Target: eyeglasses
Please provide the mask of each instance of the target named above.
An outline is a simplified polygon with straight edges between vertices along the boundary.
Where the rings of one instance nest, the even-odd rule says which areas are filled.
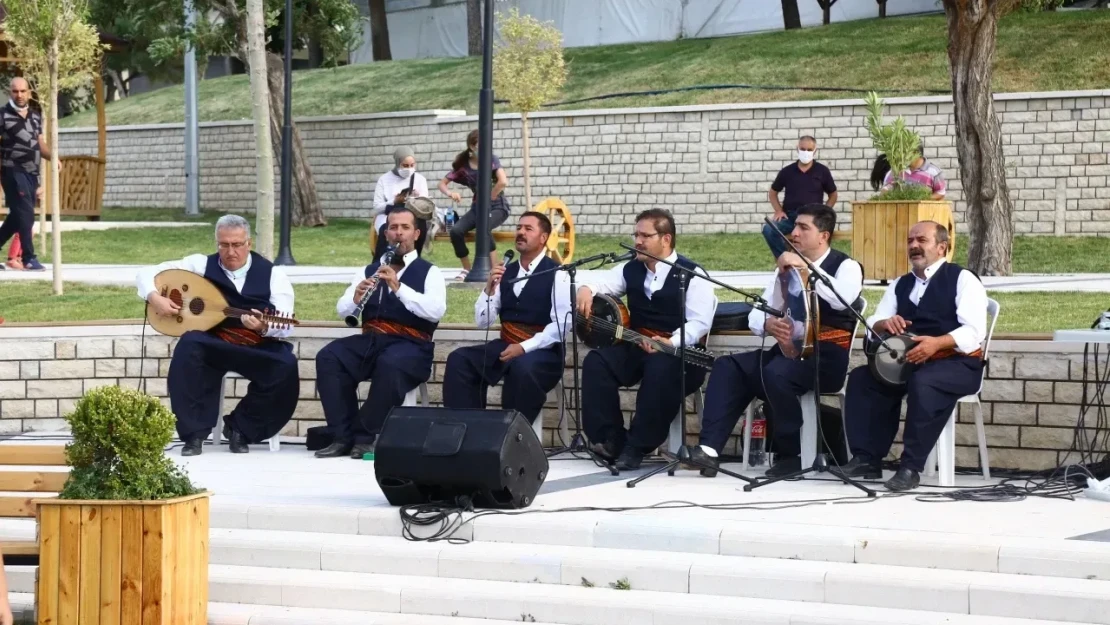
[[[631,235],[631,237],[634,241],[642,239],[649,239],[656,236],[660,236],[660,232],[650,233],[636,232]]]
[[[250,244],[248,240],[244,242],[233,242],[229,243],[221,242],[218,243],[218,248],[221,250],[226,251],[230,249],[238,250]]]

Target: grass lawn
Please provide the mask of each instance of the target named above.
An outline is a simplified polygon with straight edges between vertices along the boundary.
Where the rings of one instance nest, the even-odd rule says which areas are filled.
[[[4,282],[0,314],[7,322],[79,321],[118,319],[141,319],[144,315],[144,303],[138,299],[134,288],[65,283],[65,295],[58,297],[51,296],[51,285],[48,281]],[[1044,333],[1059,329],[1086,328],[1109,305],[1105,293],[1032,292],[1024,293],[1003,292],[991,294],[1000,303],[1002,311],[996,329],[997,333]],[[297,315],[301,320],[338,321],[335,311],[335,304],[345,287],[339,284],[299,284],[295,286]],[[477,293],[476,287],[449,285],[447,314],[444,323],[473,324],[473,306]],[[874,309],[883,295],[883,289],[864,289],[869,311]],[[722,302],[744,299],[731,292],[718,290]]]
[[[63,232],[63,262],[82,264],[152,264],[198,252],[211,253],[215,247],[212,226]],[[1110,255],[1106,254],[1108,239],[1093,237],[1017,237],[1014,248],[1014,272],[1019,273],[1110,273]],[[295,228],[292,233],[292,250],[298,265],[359,266],[369,262],[369,220],[331,219],[327,228]],[[679,242],[682,253],[696,260],[710,270],[773,270],[773,262],[760,234],[683,235]],[[214,224],[220,215],[214,212],[187,220],[180,209],[130,209],[110,208],[104,210],[104,221],[187,221],[192,219]],[[586,235],[577,238],[576,257],[582,258],[601,252],[623,252],[618,243],[630,241],[622,236]],[[435,242],[428,258],[440,267],[460,267],[447,240]],[[966,263],[966,235],[957,239],[957,262]],[[837,241],[835,245],[847,253],[852,252],[849,241]],[[39,258],[48,263],[51,257],[49,244]]]
[[[559,101],[607,94],[704,85],[734,84],[818,88],[822,87],[907,91],[903,95],[950,89],[944,15],[866,20],[801,30],[719,38],[567,49],[569,77]],[[476,114],[481,72],[478,58],[431,59],[362,64],[340,68],[299,71],[294,74],[293,105],[295,115],[333,115],[441,108],[463,109]],[[999,92],[1095,89],[1110,85],[1110,11],[1077,11],[1010,15],[999,26],[993,88]],[[855,94],[825,91],[730,89],[617,98],[569,105],[558,108],[596,108],[859,97]],[[109,125],[175,122],[183,121],[183,87],[174,86],[124,99],[106,107]],[[199,81],[198,102],[200,121],[250,119],[250,100],[246,75]],[[62,127],[95,126],[95,113],[89,111],[62,119]],[[386,88],[371,88],[367,85],[390,85]]]

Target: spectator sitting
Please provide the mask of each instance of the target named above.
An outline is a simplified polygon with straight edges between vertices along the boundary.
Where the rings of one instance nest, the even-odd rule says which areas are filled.
[[[378,245],[373,258],[380,258],[387,244],[384,234],[387,213],[392,206],[403,207],[408,197],[420,197],[427,198],[429,194],[426,178],[415,171],[416,163],[413,151],[405,146],[395,150],[394,155],[395,167],[381,176],[376,185],[373,203],[374,228],[378,233]],[[419,252],[423,246],[421,241],[417,247]]]
[[[947,184],[942,170],[932,162],[925,158],[923,152],[924,144],[923,139],[918,148],[918,155],[907,170],[901,173],[901,180],[925,186],[932,191],[931,200],[942,200],[946,197]],[[893,172],[889,170],[889,164],[887,164],[887,171],[883,181],[882,191],[890,190],[894,186]]]

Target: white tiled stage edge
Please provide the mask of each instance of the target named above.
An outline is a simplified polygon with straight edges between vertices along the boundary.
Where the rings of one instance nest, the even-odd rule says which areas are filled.
[[[689,472],[657,476],[632,489],[585,461],[553,459],[548,480],[536,503],[524,513],[482,515],[457,534],[474,542],[464,545],[403,540],[398,509],[388,505],[374,483],[372,463],[346,459],[316,460],[301,447],[285,444],[277,454],[256,446],[248,456],[206,447],[203,456],[184,459],[172,452],[196,483],[214,491],[211,542],[211,624],[413,623],[469,625],[465,617],[554,624],[607,625],[614,623],[857,623],[1110,623],[1110,543],[1065,539],[1110,528],[1110,504],[1080,498],[1075,501],[1033,499],[1012,503],[925,503],[906,495],[862,503],[854,489],[829,481],[810,480],[779,484],[744,494],[741,483],[724,477],[708,480]],[[535,513],[575,506],[642,506],[677,500],[711,504],[760,505],[762,509],[709,510],[702,508],[616,512]],[[10,569],[13,592],[33,591],[33,569]],[[0,522],[0,535],[34,531],[32,526]],[[797,500],[818,500],[812,506],[774,510],[772,506]],[[608,587],[625,578],[631,591]],[[592,485],[566,489],[569,482]],[[982,482],[961,478],[965,486]]]

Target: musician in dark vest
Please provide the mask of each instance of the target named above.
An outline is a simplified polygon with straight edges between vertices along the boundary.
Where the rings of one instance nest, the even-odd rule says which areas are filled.
[[[681,361],[674,355],[661,353],[647,341],[636,344],[625,342],[591,351],[584,360],[582,385],[583,397],[582,414],[583,428],[596,454],[615,463],[618,470],[637,470],[645,456],[665,441],[671,421],[677,416],[682,400],[680,386]],[[685,311],[680,296],[678,271],[641,253],[634,259],[605,273],[603,278],[578,290],[576,307],[581,314],[590,316],[594,295],[626,296],[631,330],[670,346],[680,346],[680,329],[685,315],[686,346],[694,346],[709,334],[718,301],[710,282],[693,278],[688,281]],[[672,215],[664,209],[648,209],[637,216],[633,238],[637,249],[703,274],[705,270],[675,251],[676,230]],[[618,389],[637,385],[634,416],[629,429],[625,430]],[[705,376],[704,370],[687,364],[685,374],[687,396],[700,388]]]
[[[448,356],[443,384],[444,403],[448,408],[465,409],[485,408],[488,387],[503,381],[501,408],[518,410],[532,423],[538,417],[548,394],[558,383],[564,370],[563,331],[571,323],[568,288],[564,272],[551,271],[558,265],[543,253],[553,225],[545,214],[530,211],[523,213],[518,221],[515,248],[520,257],[519,262],[498,265],[491,272],[485,288],[478,297],[475,306],[475,323],[480,328],[490,328],[495,317],[500,316],[501,328],[499,337],[485,344],[458,348]],[[519,278],[525,279],[503,287],[502,283]]]
[[[224,419],[224,432],[233,453],[248,453],[248,444],[261,442],[278,434],[293,416],[299,397],[299,372],[291,343],[280,340],[289,336],[291,329],[271,327],[252,316],[246,315],[237,318],[229,318],[208,332],[188,331],[179,338],[171,359],[167,383],[172,410],[177,418],[176,430],[184,444],[182,456],[201,455],[203,442],[217,423],[223,400],[220,391],[222,378],[231,371],[249,380],[246,395]],[[271,310],[289,316],[294,315],[294,292],[291,282],[282,269],[251,250],[250,225],[243,217],[225,214],[216,223],[217,254],[207,256],[198,254],[140,270],[137,276],[138,293],[158,315],[173,316],[180,311],[180,306],[157,292],[153,278],[164,269],[183,269],[203,276],[218,288],[231,307],[257,312]]]
[[[431,374],[434,348],[433,335],[446,309],[446,286],[440,269],[418,256],[415,243],[425,225],[407,208],[396,208],[388,214],[386,236],[395,250],[390,251],[358,273],[336,305],[340,319],[356,313],[360,302],[365,302],[361,313],[362,333],[335,340],[323,348],[316,356],[317,386],[333,443],[315,453],[318,458],[348,456],[358,459],[373,451],[375,439],[391,409],[402,404],[406,394],[427,380]],[[360,410],[356,388],[364,380],[372,381],[367,398]]]
[[[773,428],[776,461],[766,474],[772,478],[801,470],[799,435],[803,421],[800,397],[814,388],[814,367],[819,366],[818,375],[821,393],[835,393],[843,386],[848,367],[848,354],[856,319],[822,281],[816,285],[820,324],[817,336],[818,358],[798,359],[784,355],[783,346],[792,347],[790,322],[754,309],[749,316],[749,329],[758,336],[772,337],[776,343],[770,348],[718,357],[710,374],[705,396],[699,445],[690,450],[692,457],[714,467],[738,421],[754,398],[762,399]],[[790,238],[795,247],[832,282],[837,293],[850,304],[856,301],[862,289],[863,271],[859,263],[829,245],[837,223],[835,210],[823,204],[808,204],[799,208]],[[780,278],[784,273],[807,268],[802,259],[791,250],[778,256],[775,277],[762,296],[774,307],[783,301]],[[703,468],[700,473],[706,477],[716,476],[716,469]]]
[[[988,296],[976,274],[946,260],[950,234],[945,227],[929,220],[914,225],[909,231],[908,250],[912,271],[890,285],[868,323],[879,333],[910,334],[916,344],[905,356],[912,368],[905,387],[888,386],[876,378],[867,365],[853,370],[848,379],[845,413],[848,438],[853,458],[839,470],[851,477],[881,479],[881,462],[891,448],[899,427],[901,398],[907,398],[906,422],[903,431],[904,446],[898,471],[884,486],[891,491],[911,490],[919,485],[919,475],[960,397],[977,392],[983,365],[980,346],[986,336]]]

